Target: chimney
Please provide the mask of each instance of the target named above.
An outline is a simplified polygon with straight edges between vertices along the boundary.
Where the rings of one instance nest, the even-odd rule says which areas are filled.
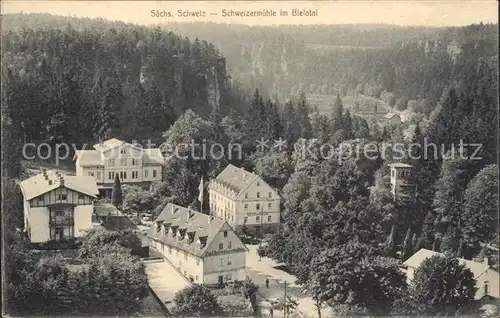
[[[63,187],[64,183],[64,179],[63,176],[60,176],[59,181],[60,181],[60,185],[62,185]]]
[[[51,185],[52,185],[52,180],[48,180],[48,184]]]
[[[487,266],[489,266],[489,258],[485,256],[483,260],[483,264]]]
[[[48,180],[49,179],[47,174],[44,175],[45,180]]]

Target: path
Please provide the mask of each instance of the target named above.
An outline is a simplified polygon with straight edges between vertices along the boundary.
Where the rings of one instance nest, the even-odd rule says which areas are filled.
[[[153,291],[163,303],[168,304],[173,301],[175,293],[181,290],[189,285],[189,282],[167,261],[161,260],[150,260],[144,261],[144,263],[149,282],[149,285]]]
[[[317,317],[317,310],[312,299],[301,291],[300,285],[295,284],[296,277],[282,270],[276,268],[279,264],[270,258],[264,257],[259,261],[259,257],[257,254],[257,245],[247,245],[249,250],[246,261],[247,274],[259,287],[259,291],[264,298],[272,300],[276,299],[284,294],[284,282],[287,281],[287,294],[297,299],[299,304],[297,309],[304,315],[308,317]],[[334,316],[329,308],[326,308],[321,311],[323,317],[329,317]],[[278,317],[284,313],[275,311],[273,316]],[[266,278],[270,280],[269,288],[266,288],[265,284]],[[263,307],[268,307],[269,303],[265,302]],[[265,310],[266,314],[269,311]]]

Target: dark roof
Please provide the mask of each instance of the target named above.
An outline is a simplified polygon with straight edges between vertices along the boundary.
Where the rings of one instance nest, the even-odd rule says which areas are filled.
[[[168,203],[163,209],[151,227],[148,231],[148,236],[169,246],[175,247],[181,250],[197,256],[202,257],[212,241],[221,228],[226,222],[218,218],[170,203]],[[168,231],[171,230],[175,233],[175,237]],[[178,230],[182,235],[179,241]],[[197,244],[198,240],[203,244]]]
[[[108,230],[113,231],[125,231],[123,230],[134,231],[139,230],[139,228],[126,216],[107,216],[103,217],[100,217],[102,227],[103,227]]]

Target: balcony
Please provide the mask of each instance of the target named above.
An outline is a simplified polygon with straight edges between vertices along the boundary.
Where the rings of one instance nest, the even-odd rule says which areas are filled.
[[[51,218],[49,221],[50,226],[54,225],[69,226],[74,225],[74,219],[72,218]]]

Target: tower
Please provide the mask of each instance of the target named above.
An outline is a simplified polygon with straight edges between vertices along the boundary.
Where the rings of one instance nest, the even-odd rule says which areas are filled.
[[[391,191],[394,200],[399,199],[404,199],[408,197],[408,194],[404,192],[405,188],[409,186],[408,182],[406,178],[410,173],[412,166],[407,164],[401,163],[395,163],[389,164],[390,170],[390,177]]]

